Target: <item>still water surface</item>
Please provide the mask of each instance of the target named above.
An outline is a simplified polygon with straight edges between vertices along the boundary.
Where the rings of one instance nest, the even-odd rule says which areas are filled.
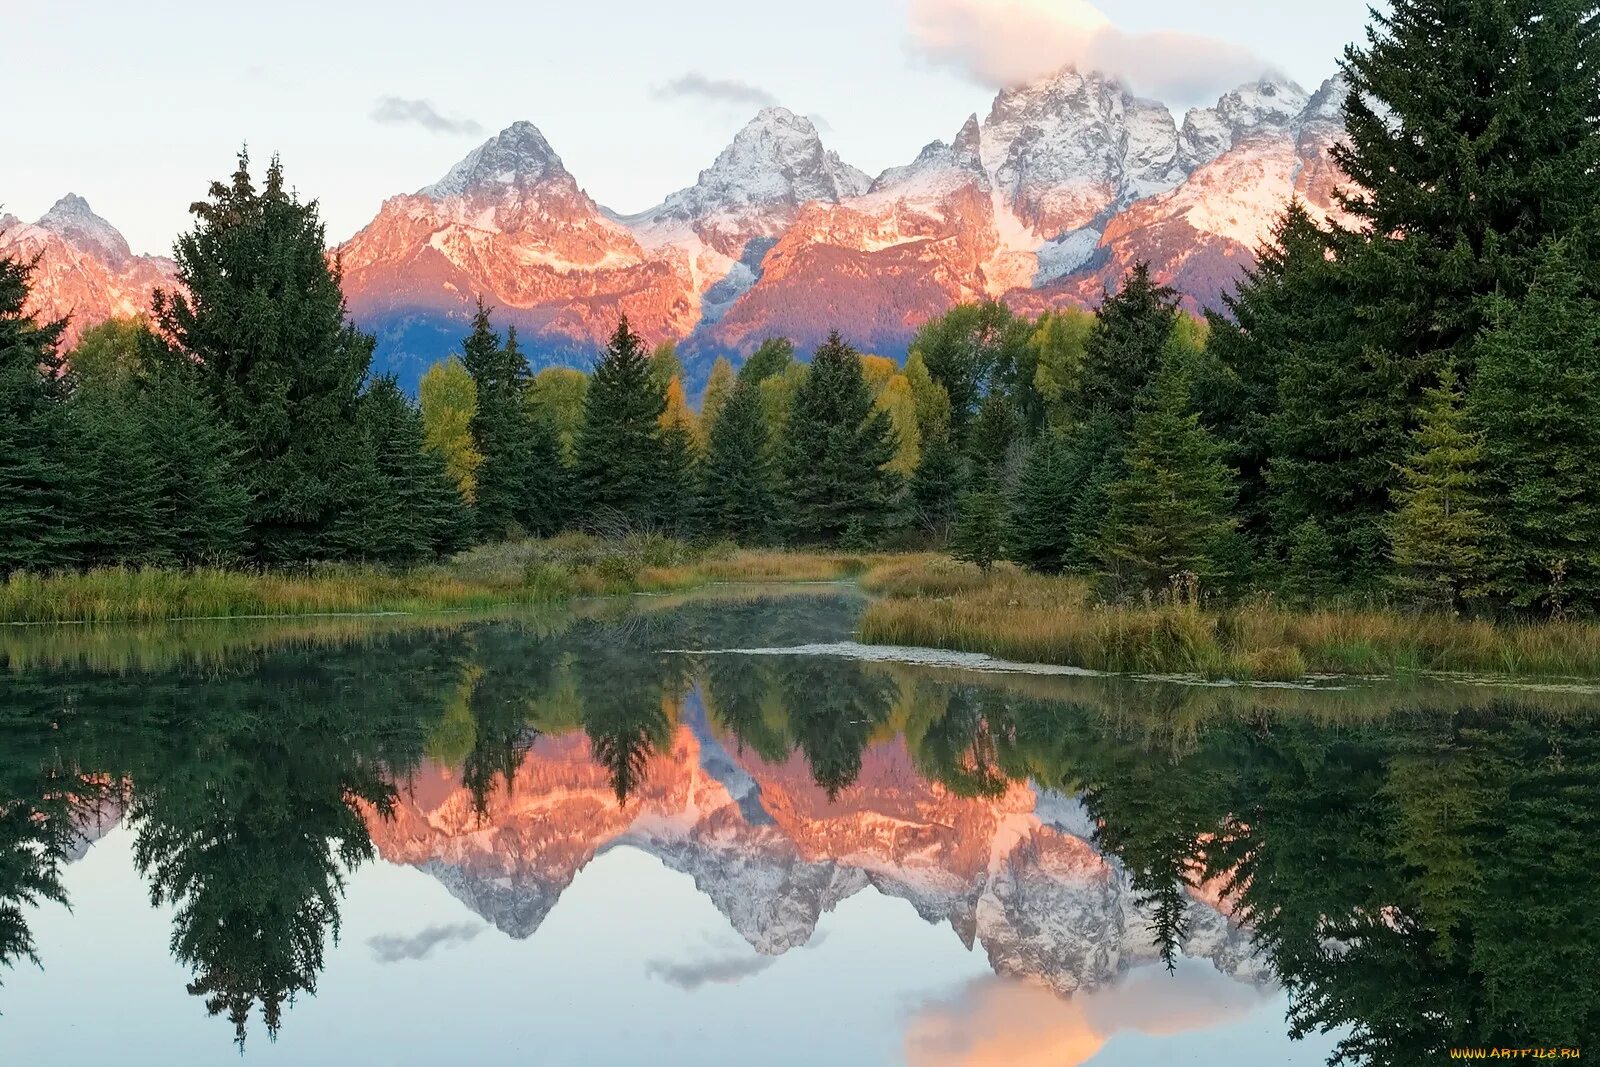
[[[1600,1026],[1600,718],[1600,697],[1579,686],[1522,689],[1440,680],[1330,682],[1315,691],[1011,673],[856,655],[847,644],[863,602],[848,590],[816,588],[588,604],[554,614],[493,619],[338,619],[0,633],[0,1063],[525,1064],[1145,1065],[1409,1064],[1446,1061],[1452,1045],[1577,1046]]]

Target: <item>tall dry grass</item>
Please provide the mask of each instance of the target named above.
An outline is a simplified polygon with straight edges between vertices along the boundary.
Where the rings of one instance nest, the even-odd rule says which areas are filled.
[[[997,567],[988,575],[946,559],[889,563],[865,574],[861,584],[885,597],[869,606],[862,622],[862,639],[871,643],[921,646],[981,652],[1008,659],[1122,672],[1191,674],[1210,679],[1290,681],[1321,673],[1387,673],[1399,670],[1471,671],[1521,676],[1600,676],[1600,624],[1576,622],[1502,623],[1437,614],[1415,614],[1378,608],[1292,609],[1267,599],[1218,610],[1191,603],[1101,604],[1081,579],[1033,575],[1011,567]]]

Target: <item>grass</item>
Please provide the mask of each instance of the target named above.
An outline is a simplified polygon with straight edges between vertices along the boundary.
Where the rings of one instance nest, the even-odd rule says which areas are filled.
[[[504,606],[558,602],[578,596],[680,591],[718,582],[780,582],[841,580],[864,571],[867,562],[851,555],[739,550],[730,545],[696,546],[648,534],[608,540],[579,535],[481,546],[442,564],[402,570],[346,565],[328,565],[281,571],[200,569],[112,568],[52,574],[18,573],[0,583],[0,623],[95,623],[278,616],[475,611]]]
[[[923,646],[985,653],[1012,660],[1068,665],[1115,672],[1194,674],[1206,678],[1288,682],[1324,672],[1373,674],[1421,670],[1494,673],[1515,676],[1600,676],[1600,625],[1580,622],[1500,623],[1436,614],[1414,614],[1380,607],[1295,610],[1269,600],[1256,600],[1218,610],[1190,603],[1100,604],[1081,579],[1032,575],[1011,567],[996,567],[989,575],[940,557],[919,557],[883,563],[863,576],[862,586],[883,596],[866,610],[861,639],[870,643]]]

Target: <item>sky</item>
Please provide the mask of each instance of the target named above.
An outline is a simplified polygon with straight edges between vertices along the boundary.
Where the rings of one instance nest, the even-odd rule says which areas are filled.
[[[1314,6],[1258,0],[814,0],[783,5],[747,0],[427,0],[281,0],[244,6],[205,0],[0,0],[12,108],[0,150],[0,210],[32,221],[71,191],[123,231],[136,251],[166,253],[211,181],[229,174],[241,144],[259,161],[278,152],[292,185],[321,203],[330,241],[342,241],[370,221],[385,198],[430,184],[491,133],[524,118],[538,125],[580,184],[599,202],[623,213],[639,212],[689,184],[761,105],[775,103],[814,117],[826,145],[869,174],[910,161],[924,144],[952,138],[968,114],[986,115],[996,90],[1071,62],[1116,73],[1135,91],[1185,109],[1270,70],[1313,88],[1331,74],[1345,44],[1362,36],[1367,0],[1330,0]]]

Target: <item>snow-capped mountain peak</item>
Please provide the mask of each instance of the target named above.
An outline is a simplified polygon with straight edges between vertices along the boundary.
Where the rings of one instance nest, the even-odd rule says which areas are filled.
[[[1181,136],[1184,158],[1191,168],[1209,162],[1229,149],[1258,134],[1286,129],[1298,120],[1312,97],[1300,86],[1285,78],[1268,76],[1225,93],[1214,107],[1191,109],[1185,116]]]
[[[697,222],[721,215],[773,207],[794,208],[811,201],[835,202],[864,192],[871,180],[861,171],[842,162],[836,153],[826,150],[812,120],[781,107],[764,108],[738,132],[709,168],[701,171],[695,184],[668,197],[661,205],[630,220],[642,224],[672,221]]]
[[[110,223],[94,213],[87,201],[78,195],[70,193],[56,202],[38,223],[41,228],[55,234],[81,250],[94,253],[113,269],[119,269],[133,258],[132,251],[122,234]]]
[[[552,176],[567,176],[563,163],[539,129],[530,122],[519,121],[506,128],[470,153],[438,182],[420,190],[418,195],[439,200],[502,187],[512,187],[522,190]]]

